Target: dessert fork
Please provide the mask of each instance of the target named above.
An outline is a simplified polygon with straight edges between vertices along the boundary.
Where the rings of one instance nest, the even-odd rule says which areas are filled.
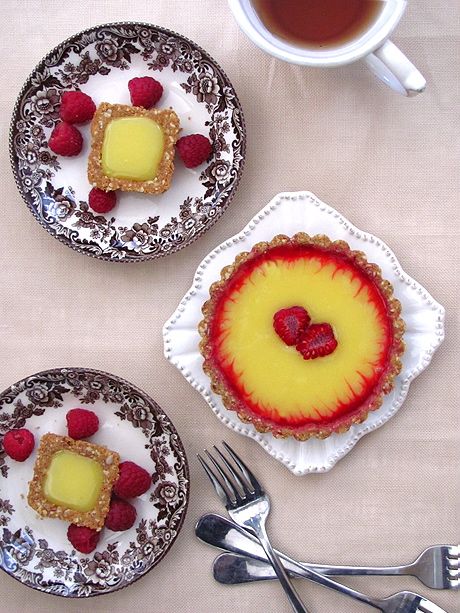
[[[382,599],[369,596],[332,580],[333,585],[326,584],[330,587],[338,591],[385,613],[446,613],[445,611],[421,595],[407,591],[401,591]],[[244,582],[244,574],[249,572],[252,576],[257,575],[257,569],[261,564],[261,562],[231,553],[224,553],[216,558],[213,567],[214,578],[218,581],[225,584],[235,584]],[[316,578],[304,571],[303,577],[316,582]],[[297,569],[292,572],[297,575],[303,576]]]
[[[433,589],[445,589],[458,590],[460,585],[458,562],[458,554],[455,560],[453,552],[459,550],[458,546],[435,545],[425,550],[416,561],[408,565],[391,567],[336,566],[302,563],[302,565],[328,576],[368,576],[383,575],[387,576],[394,575],[411,575],[416,577],[425,585]],[[272,567],[267,563],[261,563],[258,567],[256,576],[246,575],[246,581],[276,579]],[[453,568],[454,563],[457,569]]]
[[[202,457],[198,455],[199,460],[231,517],[236,523],[250,531],[257,537],[265,552],[288,598],[293,609],[297,613],[309,613],[292,585],[287,573],[270,543],[266,530],[265,525],[270,509],[270,500],[258,481],[249,469],[231,448],[223,441],[224,447],[234,464],[233,466],[215,445],[214,449],[220,458],[221,464],[205,449],[205,452],[217,471],[217,474]]]
[[[428,587],[435,589],[460,589],[460,571],[459,567],[460,545],[435,545],[424,550],[414,562],[405,565],[388,567],[379,567],[332,565],[315,564],[302,562],[301,565],[328,576],[377,575],[408,575],[415,576]],[[251,558],[260,560],[261,564],[257,566],[257,573],[252,576],[249,571],[240,576],[241,581],[248,581],[276,579],[273,569],[268,563],[258,542],[251,534],[228,519],[216,514],[206,514],[200,518],[196,526],[195,531],[198,538],[215,547]],[[290,567],[282,553],[278,553],[289,573]]]

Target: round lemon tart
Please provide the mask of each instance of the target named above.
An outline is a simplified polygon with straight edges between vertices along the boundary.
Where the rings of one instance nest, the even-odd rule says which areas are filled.
[[[198,327],[201,337],[200,350],[204,358],[204,369],[211,380],[213,391],[221,396],[225,407],[236,412],[243,422],[252,422],[259,432],[270,432],[279,437],[293,436],[301,441],[313,436],[324,438],[335,432],[345,432],[352,424],[364,422],[369,411],[377,409],[393,386],[394,379],[401,369],[404,325],[399,301],[394,297],[392,285],[383,278],[378,266],[368,262],[363,252],[352,251],[346,242],[300,233],[292,237],[278,235],[271,242],[257,243],[251,251],[239,254],[234,263],[221,271],[221,278],[210,287],[210,298],[203,306],[204,318]]]

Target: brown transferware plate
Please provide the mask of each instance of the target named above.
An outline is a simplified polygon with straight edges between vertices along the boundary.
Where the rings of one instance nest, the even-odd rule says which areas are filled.
[[[53,49],[36,67],[22,88],[14,109],[10,132],[10,154],[13,171],[20,192],[34,216],[45,229],[68,246],[82,253],[109,261],[134,262],[161,257],[176,252],[196,240],[221,216],[233,197],[242,172],[245,154],[246,134],[242,109],[234,89],[225,73],[207,52],[183,36],[152,24],[124,22],[97,26],[76,34]],[[116,208],[104,215],[94,213],[88,206],[88,196],[91,186],[87,177],[87,164],[90,147],[90,124],[78,125],[84,140],[83,151],[76,157],[56,156],[46,145],[52,130],[59,120],[59,105],[62,92],[77,89],[91,96],[95,103],[131,104],[128,87],[128,80],[142,76],[152,76],[163,84],[164,93],[156,108],[173,108],[180,118],[182,136],[198,132],[209,137],[213,145],[213,153],[208,161],[193,169],[187,169],[177,157],[171,187],[161,195],[119,192]]]
[[[189,498],[189,473],[185,451],[173,424],[157,404],[142,391],[121,378],[100,371],[78,368],[62,368],[35,374],[14,384],[0,395],[0,567],[11,576],[29,587],[55,595],[76,598],[106,594],[125,587],[143,576],[161,561],[177,537],[184,520]],[[68,523],[61,520],[41,517],[27,504],[28,484],[32,478],[40,437],[49,432],[60,435],[67,435],[66,416],[67,410],[81,406],[97,413],[100,424],[99,430],[89,440],[119,453],[122,460],[130,460],[145,468],[152,476],[152,485],[145,494],[129,501],[136,507],[137,518],[132,528],[123,532],[113,532],[104,527],[97,548],[90,555],[76,552],[67,538]],[[28,428],[35,435],[35,450],[25,462],[15,462],[3,452],[3,436],[7,431],[18,428]]]

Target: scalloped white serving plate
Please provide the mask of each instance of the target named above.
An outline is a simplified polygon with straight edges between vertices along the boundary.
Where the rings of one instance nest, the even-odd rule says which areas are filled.
[[[322,202],[309,192],[285,192],[277,195],[258,213],[240,233],[224,242],[206,256],[197,269],[193,284],[163,329],[165,356],[202,395],[218,418],[228,427],[255,440],[272,456],[281,462],[296,475],[328,471],[353,448],[362,436],[382,426],[398,411],[407,395],[411,381],[427,367],[444,337],[444,308],[419,284],[403,271],[394,253],[378,238],[357,228],[333,208]],[[201,308],[209,296],[208,287],[219,278],[221,269],[232,262],[239,252],[250,250],[256,242],[272,239],[276,234],[292,235],[302,230],[310,234],[325,234],[334,240],[341,239],[347,241],[352,248],[362,250],[370,261],[377,263],[394,288],[395,296],[402,302],[402,314],[406,324],[405,340],[406,344],[402,371],[396,379],[394,389],[385,399],[380,409],[371,413],[364,423],[353,426],[344,434],[334,434],[324,440],[314,439],[302,442],[291,439],[277,439],[270,434],[261,434],[251,425],[243,424],[234,412],[225,409],[220,397],[211,391],[209,379],[202,369],[203,360],[198,348],[200,339],[197,328],[202,317]]]

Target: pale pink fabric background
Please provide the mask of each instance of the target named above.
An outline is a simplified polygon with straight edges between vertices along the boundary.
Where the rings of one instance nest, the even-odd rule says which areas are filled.
[[[3,0],[0,6],[0,129],[1,243],[2,253],[0,311],[0,388],[45,368],[76,365],[103,369],[128,379],[153,396],[173,420],[189,453],[192,493],[188,516],[180,537],[164,561],[142,580],[121,592],[87,601],[67,601],[35,592],[0,573],[0,612],[117,612],[194,613],[234,611],[273,613],[290,610],[277,583],[225,588],[215,583],[210,574],[214,551],[195,540],[192,526],[203,511],[221,510],[195,459],[196,452],[224,437],[255,466],[275,501],[270,526],[275,543],[297,557],[321,562],[392,563],[408,561],[430,543],[459,541],[459,297],[459,127],[460,3],[456,0],[413,0],[393,40],[415,61],[428,80],[428,90],[416,100],[404,99],[379,86],[361,64],[325,71],[304,69],[274,60],[252,45],[236,26],[224,0],[107,0],[101,1]],[[161,327],[189,286],[197,264],[209,250],[241,228],[276,192],[307,188],[348,216],[355,224],[383,238],[396,253],[407,272],[421,282],[447,309],[447,338],[428,370],[414,383],[404,407],[387,425],[365,438],[328,474],[297,478],[263,452],[258,445],[223,428],[201,398],[162,356]],[[73,33],[99,23],[123,20],[146,21],[180,31],[208,50],[229,74],[243,105],[249,135],[246,167],[237,195],[227,213],[211,231],[188,249],[161,261],[128,266],[113,265],[76,254],[47,234],[34,220],[16,190],[9,165],[7,149],[8,126],[16,94],[31,70],[47,51]],[[460,593],[430,591],[413,579],[350,579],[349,584],[381,596],[405,588],[421,591],[451,613],[460,610]],[[368,608],[304,581],[298,585],[311,612],[364,612]]]

